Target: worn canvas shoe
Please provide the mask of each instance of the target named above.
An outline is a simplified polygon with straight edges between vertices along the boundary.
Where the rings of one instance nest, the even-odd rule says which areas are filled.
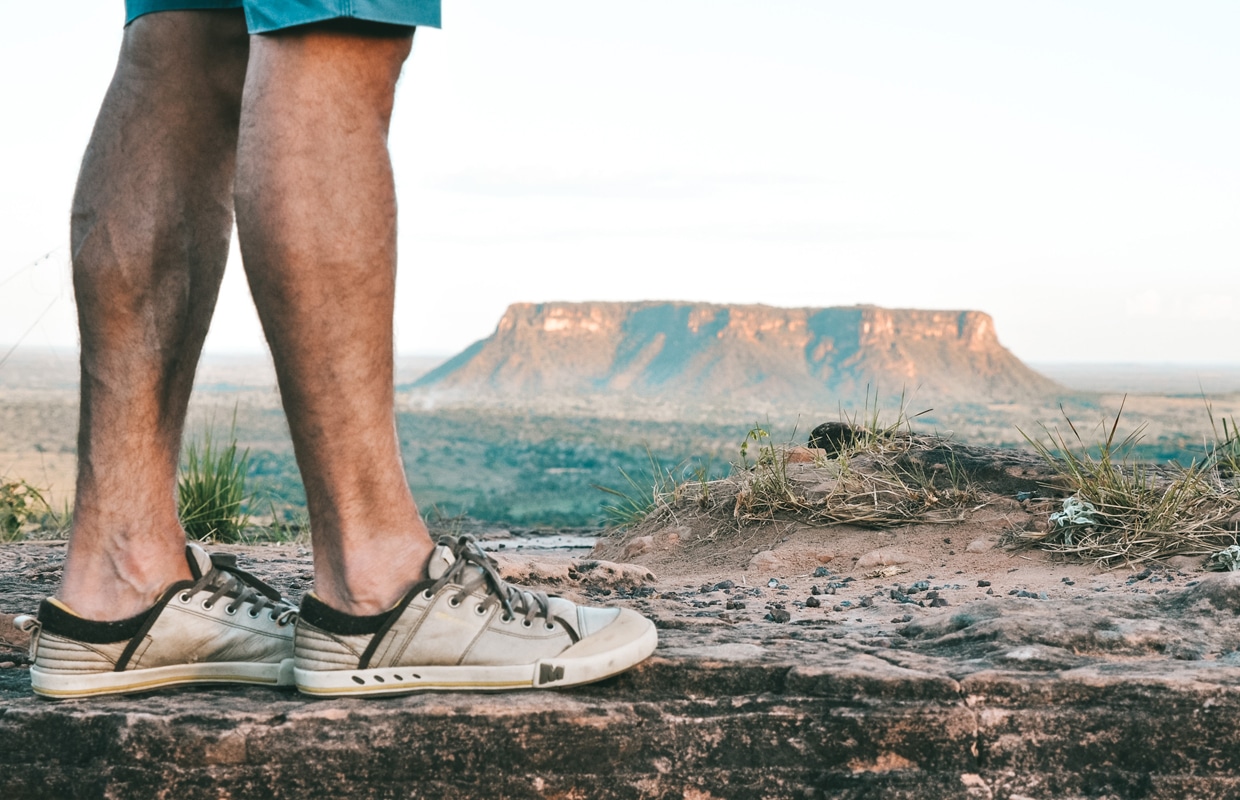
[[[292,634],[296,611],[276,590],[236,567],[234,555],[208,554],[196,544],[187,545],[187,557],[194,580],[174,583],[151,609],[127,620],[100,622],[83,619],[52,597],[42,603],[37,617],[20,617],[16,622],[31,633],[31,681],[36,694],[56,699],[143,691],[185,683],[239,683],[291,685],[293,661]]]
[[[658,644],[654,623],[632,610],[578,606],[568,600],[510,586],[499,577],[495,563],[468,537],[441,540],[428,563],[429,580],[416,584],[390,612],[356,618],[330,608],[311,593],[303,599],[295,634],[295,681],[301,692],[313,695],[392,695],[427,690],[497,690],[562,687],[592,682],[620,673],[647,658]]]

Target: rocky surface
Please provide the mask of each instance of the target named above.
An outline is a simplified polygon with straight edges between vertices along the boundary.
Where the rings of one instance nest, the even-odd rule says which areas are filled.
[[[418,380],[413,386],[431,398],[447,399],[495,394],[514,399],[604,396],[656,397],[702,404],[706,398],[838,404],[841,398],[866,398],[880,388],[894,396],[915,391],[920,402],[1006,402],[1053,396],[1065,390],[1026,366],[999,343],[991,316],[978,311],[935,311],[873,307],[801,308],[673,302],[515,304],[508,309],[493,333]]]
[[[1139,572],[1088,573],[1065,565],[1058,580],[1017,589],[1019,571],[923,579],[922,570],[878,578],[827,563],[803,574],[771,575],[743,569],[662,581],[645,568],[554,555],[504,555],[505,572],[575,595],[631,605],[658,620],[662,644],[654,657],[630,673],[590,687],[546,693],[429,695],[379,700],[312,700],[289,692],[246,688],[203,688],[121,698],[53,703],[32,698],[16,631],[0,617],[7,667],[0,670],[0,797],[235,797],[256,796],[666,798],[1225,798],[1240,793],[1240,574],[1201,574],[1162,566]],[[53,543],[0,546],[0,612],[30,611],[55,584],[63,549]],[[235,548],[243,565],[297,595],[310,578],[304,547]]]

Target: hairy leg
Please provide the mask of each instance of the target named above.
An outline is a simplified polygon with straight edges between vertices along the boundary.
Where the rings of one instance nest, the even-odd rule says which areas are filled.
[[[73,205],[71,232],[74,282],[81,336],[81,401],[76,505],[60,599],[84,617],[104,620],[125,618],[148,608],[171,582],[190,577],[184,555],[185,535],[178,521],[175,493],[179,449],[193,377],[226,262],[232,222],[232,189],[237,135],[248,48],[244,19],[240,12],[166,12],[139,17],[126,29],[119,61],[84,158]]]
[[[306,487],[314,548],[316,594],[328,604],[348,613],[371,614],[390,608],[422,573],[431,544],[406,483],[395,429],[393,391],[393,319],[396,263],[396,205],[387,138],[396,82],[411,45],[412,31],[386,29],[383,36],[362,27],[311,26],[253,38],[242,113],[236,197],[238,229],[247,276],[272,353],[300,470]]]

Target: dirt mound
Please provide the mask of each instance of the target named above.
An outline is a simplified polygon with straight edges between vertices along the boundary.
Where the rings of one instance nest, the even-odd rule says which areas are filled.
[[[1055,538],[1053,516],[1075,490],[1071,480],[1051,463],[1031,452],[959,445],[943,438],[891,431],[863,434],[840,451],[759,443],[756,463],[742,465],[728,479],[682,484],[663,497],[641,524],[609,532],[595,546],[596,557],[637,563],[663,576],[709,581],[724,577],[763,582],[773,577],[784,580],[828,571],[835,576],[882,579],[919,571],[971,576],[996,589],[1043,592],[1060,582],[1099,572],[1091,560],[1031,547]],[[1206,555],[1229,543],[1186,538],[1175,559],[1161,559],[1158,568],[1199,569]],[[1129,574],[1145,568],[1144,560],[1110,559],[1107,566],[1130,566]],[[1005,575],[1020,568],[1019,581],[1004,581]],[[1174,477],[1150,479],[1173,485]],[[1096,533],[1082,526],[1080,535]]]

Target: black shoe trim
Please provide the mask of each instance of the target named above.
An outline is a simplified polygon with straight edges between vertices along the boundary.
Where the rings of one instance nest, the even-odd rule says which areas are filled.
[[[561,617],[557,616],[553,619],[558,622],[564,627],[566,632],[569,636],[572,644],[576,644],[580,639],[573,626],[569,624],[566,620]]]
[[[329,633],[347,636],[373,634],[378,632],[391,612],[382,612],[376,615],[356,616],[339,611],[329,606],[312,594],[305,594],[300,602],[299,620]]]
[[[45,598],[41,603],[37,616],[41,626],[44,631],[73,640],[93,644],[110,644],[132,639],[142,628],[147,619],[157,613],[158,604],[130,618],[113,621],[99,621],[82,618]]]
[[[187,580],[174,583],[166,591],[148,613],[139,629],[130,640],[118,659],[113,671],[118,672],[124,671],[133,655],[159,616],[174,595],[192,588],[196,583]]]
[[[190,570],[194,580],[202,579],[203,573],[200,568],[192,548],[187,544],[185,548],[185,556]]]
[[[378,647],[394,623],[403,613],[412,600],[419,594],[431,588],[436,582],[432,580],[426,580],[414,585],[395,608],[387,612],[384,620],[368,644],[359,661],[359,669],[368,669],[372,658]]]

